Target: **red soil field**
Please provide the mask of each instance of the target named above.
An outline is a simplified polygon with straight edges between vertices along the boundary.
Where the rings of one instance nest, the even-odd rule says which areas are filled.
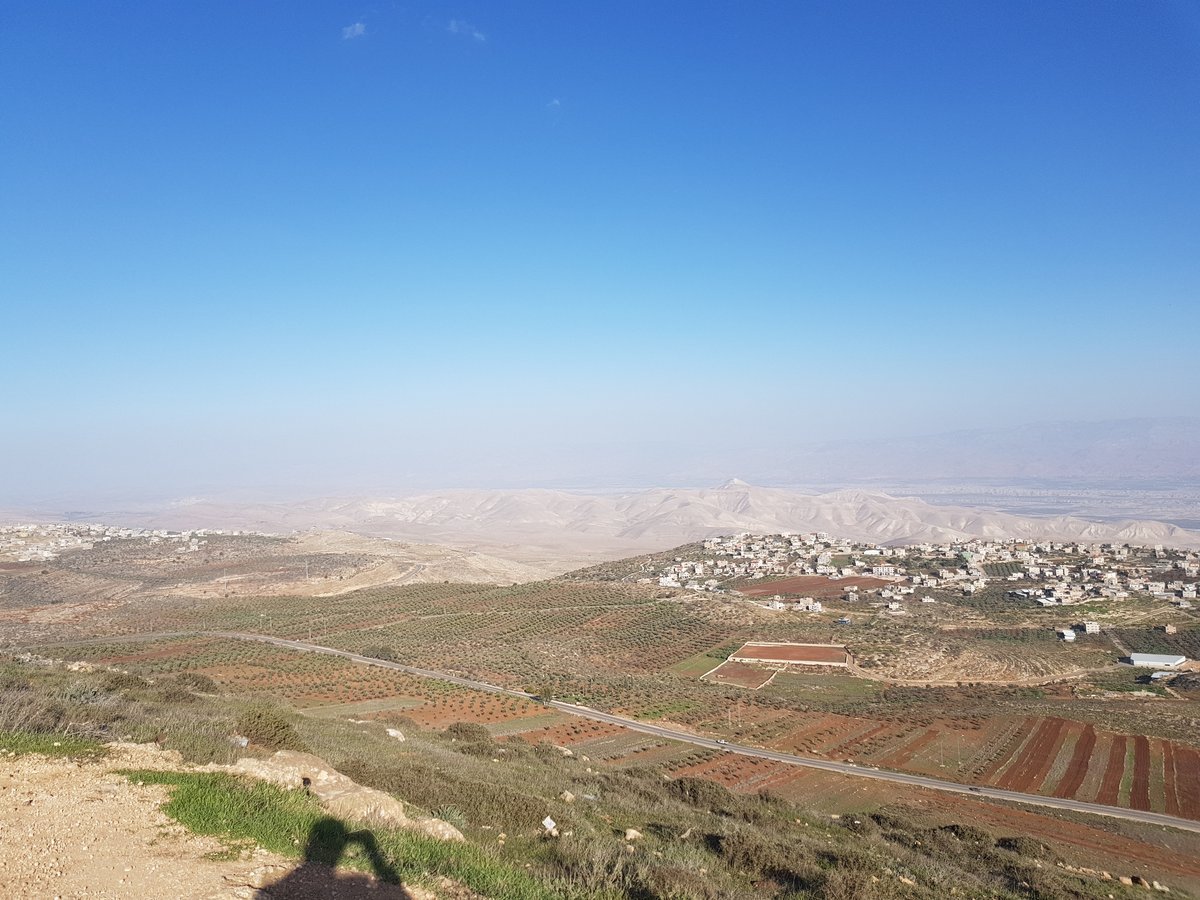
[[[765,670],[740,663],[727,661],[706,676],[706,679],[717,683],[733,685],[753,689],[760,688],[776,674],[770,670]]]
[[[1064,739],[1063,731],[1068,722],[1059,718],[1043,719],[1037,730],[1025,747],[1014,765],[1009,768],[997,783],[1000,787],[1024,792],[1035,791],[1041,784],[1053,763]]]
[[[837,756],[839,747],[844,743],[853,743],[869,729],[869,724],[866,720],[855,718],[847,718],[842,721],[834,728],[830,729],[827,733],[820,735],[820,739],[816,746],[816,752],[828,756]]]
[[[185,657],[196,651],[196,645],[184,644],[175,644],[167,646],[159,645],[153,648],[139,652],[115,656],[107,656],[102,658],[103,663],[107,665],[114,665],[156,661],[178,657]]]
[[[775,750],[794,751],[803,751],[810,738],[815,734],[829,731],[830,722],[836,722],[842,716],[824,715],[816,714],[816,718],[804,719],[803,724],[783,734],[769,743]]]
[[[1121,780],[1123,776],[1126,751],[1126,737],[1122,735],[1115,735],[1112,742],[1102,782],[1096,798],[1096,802],[1107,805],[1117,805]]]
[[[582,743],[617,734],[629,732],[624,727],[601,723],[579,722],[570,721],[556,726],[549,726],[516,735],[531,743],[548,742],[557,746],[567,746]]]
[[[762,584],[745,585],[736,589],[740,592],[753,597],[781,595],[791,595],[818,598],[838,597],[850,588],[858,588],[864,590],[883,587],[891,583],[887,580],[865,576],[855,576],[839,579],[832,579],[818,575],[808,575],[783,579]]]
[[[1000,770],[1023,743],[1026,737],[1036,726],[1037,720],[1032,718],[1026,718],[1005,745],[997,754],[980,775],[978,781],[985,783],[990,783]]]
[[[845,647],[835,646],[794,644],[762,645],[748,643],[731,655],[730,659],[808,663],[844,663],[848,660]]]
[[[882,764],[889,767],[903,767],[911,760],[913,756],[935,740],[942,732],[932,728],[922,733],[903,747],[891,753],[882,760]]]
[[[845,719],[841,716],[813,714],[814,715],[798,727],[791,729],[770,742],[770,746],[778,750],[807,752],[827,735],[838,728]]]
[[[1194,877],[1200,876],[1200,859],[1191,859],[1186,855],[1108,831],[1017,809],[948,795],[938,801],[939,809],[952,820],[973,822],[991,830],[1028,835],[1042,840],[1051,846],[1065,844],[1091,851],[1101,860],[1119,857],[1128,863],[1132,872],[1147,866],[1175,874]]]
[[[1174,749],[1175,788],[1180,814],[1188,818],[1200,819],[1200,753],[1191,748],[1175,744]]]
[[[731,754],[725,754],[698,764],[683,767],[672,772],[672,777],[700,777],[717,782],[736,792],[747,793],[757,791],[768,781],[776,781],[795,768],[786,764],[752,758]]]
[[[1090,759],[1096,744],[1094,725],[1088,724],[1078,739],[1073,752],[1072,758],[1062,779],[1052,795],[1059,798],[1073,798],[1080,788],[1087,773]]]
[[[1150,746],[1147,737],[1138,735],[1134,737],[1134,769],[1131,786],[1130,805],[1133,809],[1142,810],[1150,810],[1149,785]]]
[[[840,757],[850,753],[857,747],[870,741],[882,733],[889,730],[893,727],[890,723],[884,723],[875,726],[863,734],[853,737],[830,749],[830,755]]]
[[[800,770],[793,766],[782,765],[779,769],[771,774],[756,785],[757,791],[776,791],[795,781],[800,774]]]

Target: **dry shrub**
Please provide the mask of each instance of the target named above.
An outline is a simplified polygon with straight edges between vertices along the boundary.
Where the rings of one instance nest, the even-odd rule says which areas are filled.
[[[190,691],[202,693],[219,693],[219,686],[211,677],[195,672],[184,672],[175,677],[175,682],[180,686]]]
[[[307,749],[287,715],[277,707],[267,703],[260,702],[248,706],[242,711],[237,720],[237,730],[253,743],[270,750],[290,750],[303,751]]]

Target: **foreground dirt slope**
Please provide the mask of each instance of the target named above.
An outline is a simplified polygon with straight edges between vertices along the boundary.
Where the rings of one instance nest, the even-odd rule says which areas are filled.
[[[0,757],[0,882],[6,897],[84,898],[193,898],[199,900],[282,897],[405,898],[424,900],[433,896],[425,891],[381,884],[362,875],[336,875],[320,867],[302,865],[260,849],[235,861],[204,858],[224,848],[217,840],[192,834],[162,813],[158,806],[168,798],[164,787],[134,785],[113,770],[138,767],[164,768],[162,755],[123,745],[102,762],[85,763],[34,756]]]

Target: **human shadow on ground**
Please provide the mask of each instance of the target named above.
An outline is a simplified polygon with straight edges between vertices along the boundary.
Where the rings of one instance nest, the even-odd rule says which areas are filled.
[[[388,900],[412,900],[412,895],[400,883],[399,875],[380,851],[373,834],[366,830],[350,832],[342,822],[332,817],[322,817],[310,829],[302,863],[282,878],[258,889],[254,896],[260,900],[279,900],[283,898],[297,898],[301,900],[322,900],[326,898]],[[337,871],[337,866],[347,852],[353,852],[352,846],[359,848],[371,865],[374,878],[359,872]]]

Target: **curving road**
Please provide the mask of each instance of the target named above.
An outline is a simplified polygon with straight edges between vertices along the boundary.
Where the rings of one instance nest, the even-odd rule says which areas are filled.
[[[1103,816],[1200,833],[1200,822],[1159,813],[1136,810],[981,786],[976,787],[930,777],[790,754],[766,749],[727,743],[561,701],[547,701],[546,705],[564,713],[620,726],[657,737],[688,743],[708,749],[728,752],[846,775],[982,798],[1004,800]],[[541,699],[530,693],[431,670],[360,655],[347,651],[306,642],[250,633],[215,631],[202,633],[207,635],[260,642],[304,652],[313,652],[342,657],[358,663],[399,670],[415,676],[443,681],[481,691],[535,700]]]

